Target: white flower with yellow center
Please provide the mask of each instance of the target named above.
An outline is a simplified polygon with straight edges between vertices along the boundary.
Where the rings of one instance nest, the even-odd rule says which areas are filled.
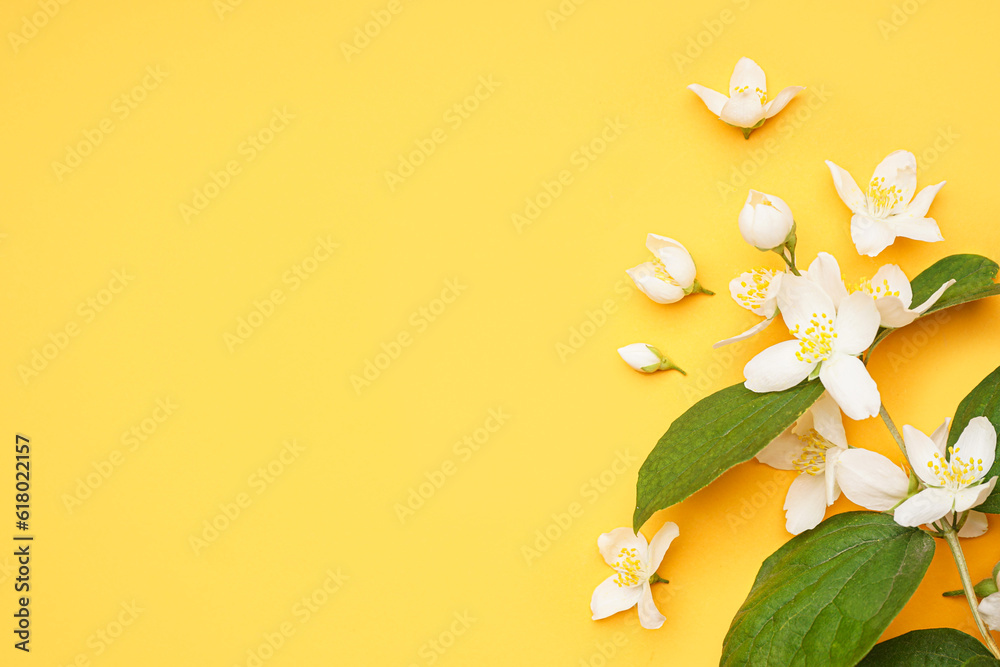
[[[894,510],[924,485],[911,490],[909,475],[885,456],[865,449],[850,449],[837,459],[837,478],[844,495],[854,503],[869,510],[883,512]],[[969,511],[964,524],[958,533],[959,537],[972,538],[984,535],[988,528],[987,516],[981,512]],[[947,455],[946,446],[950,422],[950,417],[929,436],[938,455],[942,457]],[[943,518],[950,523],[954,521],[954,511],[949,511]]]
[[[738,335],[715,343],[712,347],[716,348],[752,337],[770,325],[777,313],[777,299],[780,288],[783,272],[765,268],[756,268],[749,272],[742,273],[731,281],[729,285],[731,296],[737,304],[753,313],[764,317],[764,320]]]
[[[694,292],[713,293],[703,289],[696,279],[696,268],[692,257],[683,245],[670,238],[650,233],[647,237],[646,247],[655,255],[653,261],[644,263],[625,271],[640,290],[655,302],[663,304],[673,303]]]
[[[917,526],[939,520],[951,512],[960,513],[980,505],[992,491],[997,481],[996,475],[987,482],[983,479],[994,463],[997,435],[992,423],[985,417],[976,417],[970,421],[952,448],[942,453],[931,438],[909,425],[902,427],[907,456],[916,474],[926,488],[909,498],[896,508],[894,514],[897,523],[904,526]]]
[[[670,544],[680,534],[676,523],[666,522],[647,545],[645,536],[635,534],[631,529],[622,527],[601,535],[598,540],[598,548],[605,561],[617,572],[600,584],[594,591],[591,602],[593,620],[602,619],[637,605],[640,624],[647,629],[659,629],[666,619],[658,610],[653,599],[650,579],[661,581],[656,572]]]
[[[728,124],[742,129],[745,138],[748,138],[753,129],[759,128],[767,119],[772,117],[785,107],[805,87],[799,86],[790,86],[785,88],[772,100],[768,102],[765,74],[759,65],[751,59],[744,57],[737,62],[731,77],[728,96],[698,84],[692,84],[687,87],[700,97],[710,111]]]
[[[899,237],[931,242],[944,240],[935,219],[925,217],[934,198],[945,182],[926,187],[916,195],[916,159],[909,151],[898,150],[890,154],[877,166],[866,192],[862,192],[848,172],[831,161],[826,160],[839,196],[852,212],[851,229],[852,238],[859,253],[875,257]]]
[[[800,473],[791,484],[784,505],[786,512],[786,530],[794,535],[815,527],[822,521],[827,508],[840,496],[840,489],[836,476],[838,459],[848,448],[840,410],[829,394],[825,394],[792,426],[774,440],[756,456],[757,460],[778,469],[795,470]]]
[[[881,327],[898,328],[910,324],[937,302],[948,288],[957,282],[953,279],[942,284],[931,296],[918,306],[911,309],[912,295],[911,285],[905,274],[898,266],[890,264],[880,268],[873,278],[861,281],[856,291],[864,292],[873,298],[880,314]]]
[[[865,294],[857,293],[845,296],[835,308],[834,301],[821,286],[808,277],[784,275],[778,295],[778,308],[787,326],[796,339],[779,343],[759,353],[745,366],[746,388],[759,393],[786,390],[809,378],[818,377],[827,391],[849,418],[857,420],[877,415],[882,404],[878,389],[864,365],[857,357],[871,345],[879,327],[879,313],[872,299]]]

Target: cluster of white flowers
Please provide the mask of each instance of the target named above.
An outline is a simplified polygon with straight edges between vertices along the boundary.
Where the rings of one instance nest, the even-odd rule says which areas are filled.
[[[945,520],[952,524],[957,516],[967,512],[959,537],[978,537],[988,530],[985,515],[970,510],[982,503],[994,488],[998,477],[984,479],[994,461],[997,435],[993,426],[984,416],[971,419],[953,447],[946,448],[950,420],[946,420],[930,437],[909,425],[902,427],[906,453],[913,472],[911,476],[880,453],[848,446],[840,411],[828,392],[824,395],[793,425],[756,456],[758,460],[778,469],[799,471],[799,475],[792,483],[785,501],[786,528],[792,535],[813,528],[823,520],[826,510],[843,492],[849,500],[869,510],[892,513],[898,524],[913,527]]]
[[[949,419],[929,437],[908,424],[902,428],[908,471],[879,453],[849,446],[841,413],[857,421],[884,414],[880,393],[862,358],[881,330],[904,327],[929,310],[956,281],[947,279],[921,304],[914,306],[911,283],[899,266],[887,263],[866,279],[846,285],[837,258],[821,251],[805,271],[795,266],[796,226],[791,207],[780,197],[751,189],[737,217],[738,228],[745,241],[759,250],[778,253],[786,265],[781,269],[759,268],[740,274],[729,283],[731,296],[738,305],[763,319],[742,333],[717,343],[716,347],[751,338],[780,316],[792,337],[758,353],[744,366],[745,388],[758,393],[783,391],[817,377],[825,391],[812,407],[757,455],[757,460],[778,469],[798,471],[785,499],[786,529],[794,535],[817,526],[840,494],[866,509],[891,513],[901,526],[929,526],[932,531],[944,531],[943,521],[961,537],[976,537],[987,532],[986,515],[972,510],[988,498],[998,478],[986,479],[995,457],[997,434],[986,417],[971,418],[952,447],[947,447]],[[935,220],[925,215],[944,182],[916,191],[916,160],[910,151],[893,151],[878,165],[864,192],[846,170],[827,160],[837,193],[851,211],[851,237],[860,255],[876,256],[900,237],[929,242],[944,240]],[[662,579],[655,573],[669,544],[679,533],[677,525],[667,522],[648,545],[643,536],[623,527],[600,536],[598,550],[617,572],[594,590],[591,606],[595,620],[638,605],[642,627],[659,628],[665,620],[653,603],[650,584]],[[722,121],[742,129],[745,137],[786,106],[803,88],[790,86],[768,102],[764,71],[750,59],[741,58],[732,74],[729,97],[694,83],[690,87]],[[646,245],[655,258],[626,271],[639,290],[659,304],[672,304],[695,292],[710,293],[697,282],[695,263],[686,248],[674,239],[649,233]],[[634,370],[649,373],[677,367],[651,344],[636,343],[618,349],[621,356]],[[993,628],[1000,629],[1000,592],[984,598],[979,609]]]

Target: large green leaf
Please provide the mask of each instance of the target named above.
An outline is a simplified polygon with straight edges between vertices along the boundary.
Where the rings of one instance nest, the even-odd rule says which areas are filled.
[[[990,652],[981,642],[969,635],[951,628],[938,628],[912,631],[876,645],[866,657],[859,663],[858,667],[972,667],[980,665],[1000,665]]]
[[[833,516],[815,528],[798,535],[765,560],[747,598],[736,615],[724,642],[721,666],[781,666],[792,665],[853,666],[864,657],[916,590],[932,559],[935,547],[933,538],[921,530],[899,526],[889,515],[869,512],[852,512]]]
[[[753,457],[808,409],[822,395],[823,387],[819,381],[811,381],[781,392],[755,393],[745,388],[743,384],[733,385],[699,401],[673,422],[666,433],[660,439],[640,469],[637,486],[637,504],[632,521],[637,531],[653,513],[681,501],[707,485],[728,469]]]
[[[1000,432],[1000,367],[990,374],[965,397],[959,405],[950,428],[948,440],[948,446],[954,445],[970,420],[975,417],[982,416],[987,417],[996,429]],[[983,512],[1000,514],[1000,489],[995,488],[985,502],[975,509]],[[984,478],[988,480],[995,475],[1000,475],[1000,455]]]
[[[920,305],[948,280],[955,279],[957,282],[946,290],[940,299],[920,317],[925,317],[943,309],[995,295],[1000,295],[1000,286],[994,280],[1000,267],[997,263],[983,256],[972,254],[959,254],[943,258],[921,273],[911,282],[912,296],[912,306]],[[876,337],[871,349],[876,346],[895,329],[881,329]]]

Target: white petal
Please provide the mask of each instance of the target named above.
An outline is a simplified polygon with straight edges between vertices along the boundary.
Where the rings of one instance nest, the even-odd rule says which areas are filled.
[[[837,447],[829,447],[825,454],[825,464],[824,473],[826,497],[826,503],[828,506],[833,504],[840,495],[841,489],[838,482],[837,473],[837,463],[844,452],[849,451],[845,448]]]
[[[848,172],[831,161],[827,160],[825,162],[831,172],[836,190],[841,199],[853,213],[859,213],[867,210],[866,197],[859,188],[854,180]]]
[[[834,327],[837,335],[833,348],[838,352],[849,355],[856,355],[860,354],[871,345],[878,330],[880,322],[880,314],[873,299],[863,292],[856,292],[843,299],[838,309]]]
[[[629,528],[621,527],[601,535],[598,539],[598,548],[608,565],[615,568],[620,559],[621,551],[634,549],[643,558],[649,549],[645,538],[641,533],[637,535]]]
[[[909,205],[905,210],[904,215],[920,218],[925,217],[933,200],[940,189],[947,183],[943,181],[935,185],[925,187],[917,194]]]
[[[685,296],[682,288],[659,279],[655,274],[655,267],[650,261],[626,270],[627,275],[633,280],[639,290],[655,302],[663,304],[675,303]]]
[[[976,474],[976,479],[981,479],[991,468],[995,459],[997,437],[996,430],[988,418],[982,416],[971,419],[955,443],[955,450],[953,456],[957,456],[967,462],[970,458],[982,462],[976,467],[983,469]]]
[[[923,303],[913,308],[913,312],[920,314],[922,314],[937,302],[945,292],[949,288],[957,282],[954,278],[942,284],[942,285]]]
[[[642,343],[634,343],[618,349],[618,353],[629,366],[638,371],[643,372],[644,367],[654,366],[659,367],[660,361],[660,357],[653,352],[648,344]]]
[[[767,318],[742,333],[730,338],[714,343],[712,348],[718,348],[729,344],[747,339],[762,331],[773,322],[773,318]]]
[[[910,282],[903,271],[896,265],[892,264],[888,264],[881,267],[871,279],[870,283],[873,289],[881,287],[883,295],[887,292],[898,292],[897,297],[903,302],[905,309],[910,307],[912,300],[912,291]]]
[[[833,320],[836,311],[833,301],[823,288],[806,278],[800,276],[788,275],[783,277],[780,291],[778,295],[778,307],[783,319],[790,331],[798,329],[803,331],[811,326],[811,322],[815,313]]]
[[[894,518],[899,525],[910,527],[915,527],[936,521],[944,516],[953,509],[953,495],[943,489],[927,488],[903,502],[894,512]]]
[[[991,630],[1000,631],[1000,592],[991,594],[986,597],[979,603],[978,610],[983,620]]]
[[[649,542],[648,555],[645,565],[644,571],[647,578],[657,571],[660,565],[666,552],[673,540],[677,538],[679,534],[679,529],[676,523],[666,521]]]
[[[696,270],[693,259],[685,247],[674,239],[650,233],[647,237],[646,246],[664,265],[668,274],[676,281],[681,288],[689,288],[695,280]]]
[[[855,420],[861,420],[878,415],[881,404],[881,400],[876,384],[861,361],[855,357],[836,353],[821,364],[819,377],[824,386],[847,416]]]
[[[907,325],[911,323],[921,314],[913,310],[909,310],[898,297],[890,296],[878,298],[875,303],[879,313],[881,326],[888,328],[899,328]]]
[[[813,428],[828,441],[839,447],[847,449],[848,445],[840,408],[830,394],[825,392],[813,405],[809,411],[813,419]]]
[[[737,88],[746,86],[752,92],[758,89],[766,93],[766,79],[765,74],[761,67],[754,61],[746,57],[741,57],[735,66],[730,81],[730,95],[732,96]]]
[[[800,92],[806,88],[800,86],[790,86],[785,88],[772,100],[766,103],[765,108],[765,118],[771,118],[779,112]]]
[[[840,303],[848,294],[842,278],[842,273],[836,258],[825,252],[820,252],[805,273],[808,279],[821,286],[831,298],[835,307],[839,307]]]
[[[988,522],[987,515],[981,512],[970,510],[965,523],[958,533],[959,537],[966,538],[973,538],[978,537],[986,533],[988,529]]]
[[[816,475],[800,474],[791,484],[784,505],[786,512],[786,530],[791,534],[796,535],[806,530],[813,528],[822,521],[827,508],[826,497],[826,485],[824,476]]]
[[[860,506],[873,511],[887,511],[907,497],[909,483],[908,477],[904,471],[883,455],[864,449],[850,449],[839,456],[837,470],[837,480],[842,490],[849,500]]]
[[[930,437],[937,450],[942,456],[946,456],[946,446],[951,422],[951,418],[949,416],[931,435]]]
[[[745,386],[752,391],[759,393],[785,390],[796,385],[808,376],[816,364],[799,361],[795,356],[799,349],[799,342],[794,340],[781,342],[762,351],[747,363],[744,369],[746,379]]]
[[[615,582],[616,575],[612,575],[597,586],[592,595],[591,608],[593,620],[598,620],[631,608],[638,603],[643,590],[643,586],[619,586]]]
[[[851,235],[856,248],[860,254],[874,257],[895,241],[896,233],[891,225],[884,221],[860,214],[854,214],[851,221]]]
[[[917,218],[902,216],[895,216],[888,219],[887,223],[895,236],[928,242],[938,242],[944,240],[936,221],[931,218]]]
[[[721,93],[698,84],[692,84],[686,87],[697,95],[698,95],[712,113],[718,117],[721,113],[723,107],[729,98]]]
[[[977,507],[984,502],[993,490],[997,482],[998,477],[994,476],[989,482],[965,488],[958,491],[955,495],[954,510],[957,512],[962,512]]]
[[[937,476],[932,472],[931,467],[935,461],[935,455],[937,448],[933,440],[917,429],[909,425],[904,425],[902,431],[907,457],[916,474],[925,484],[938,486],[942,484]]]
[[[654,602],[650,585],[647,580],[640,589],[640,597],[638,603],[638,614],[641,626],[646,629],[653,630],[658,629],[662,626],[666,619],[659,611]]]
[[[760,462],[780,470],[794,470],[793,461],[803,454],[803,442],[788,428],[773,440],[762,450],[756,455],[756,459]]]
[[[764,119],[764,108],[757,93],[752,91],[734,94],[724,106],[720,115],[721,119],[728,124],[743,128],[752,128]]]
[[[897,150],[887,156],[876,168],[873,175],[873,180],[879,179],[881,187],[886,190],[893,186],[901,193],[899,202],[890,209],[891,213],[901,212],[910,204],[916,190],[916,162],[915,157],[911,152],[903,150]]]

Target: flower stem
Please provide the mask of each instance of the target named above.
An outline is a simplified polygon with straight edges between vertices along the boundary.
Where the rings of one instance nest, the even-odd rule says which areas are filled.
[[[908,461],[907,455],[903,440],[893,421],[883,405],[880,406],[880,415],[905,458]]]
[[[795,264],[795,258],[794,251],[788,250],[789,257],[785,255],[786,246],[781,246],[780,249],[775,249],[775,251],[783,260],[789,268],[792,273],[797,276],[801,276]]]
[[[951,526],[945,523],[944,528],[944,538],[950,548],[958,569],[967,601],[977,626],[987,646],[994,656],[1000,659],[1000,652],[989,630],[986,626],[978,610],[978,602],[974,592],[973,586],[964,555],[957,534]]]

